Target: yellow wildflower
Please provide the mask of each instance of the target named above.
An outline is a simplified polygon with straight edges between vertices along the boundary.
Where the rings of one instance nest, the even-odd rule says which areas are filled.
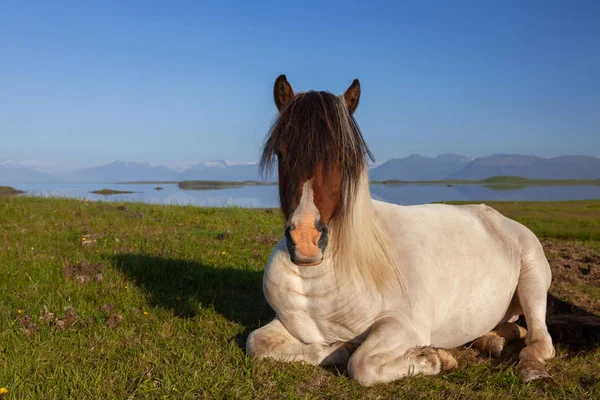
[[[84,237],[83,236],[82,241],[86,241],[86,238]]]
[[[148,315],[149,313],[146,311],[143,312],[144,315]]]
[[[8,389],[7,389],[3,387],[1,388],[0,389],[0,396],[2,396],[6,394],[7,392],[8,394]]]
[[[19,309],[17,310],[18,314],[21,314],[23,312],[21,311],[23,310]]]
[[[224,255],[227,253],[224,251],[222,251],[221,254]]]

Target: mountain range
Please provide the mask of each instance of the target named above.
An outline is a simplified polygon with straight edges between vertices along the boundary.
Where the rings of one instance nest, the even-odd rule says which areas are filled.
[[[30,167],[20,165],[10,162],[12,163],[0,163],[0,185],[7,184],[31,184],[50,183],[56,180],[52,175],[36,171]]]
[[[533,179],[600,179],[600,158],[585,156],[564,156],[548,158],[534,156],[501,154],[475,158],[471,158],[454,154],[442,154],[435,157],[429,157],[413,154],[407,157],[391,159],[370,169],[370,179],[375,180],[407,180],[405,181],[455,179],[478,180],[500,175],[510,175]],[[65,174],[51,174],[43,172],[43,168],[12,161],[0,162],[0,185],[9,184],[68,183],[76,182],[85,183],[113,183],[131,181],[171,181],[194,180],[239,181],[251,180],[260,181],[257,163],[221,160],[195,163],[182,170],[144,163],[117,161],[105,165],[81,169]],[[269,180],[276,180],[276,176],[272,176]]]
[[[392,159],[370,170],[370,178],[373,180],[388,180],[392,179],[409,181],[420,180],[440,180],[457,173],[468,165],[472,160],[463,156],[452,154],[442,154],[435,157],[427,157],[416,154],[412,154],[407,157]]]

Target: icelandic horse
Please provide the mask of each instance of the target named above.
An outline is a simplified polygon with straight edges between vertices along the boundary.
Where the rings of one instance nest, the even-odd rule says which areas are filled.
[[[349,375],[366,386],[393,381],[412,374],[434,375],[457,366],[455,358],[447,350],[475,340],[475,347],[498,356],[506,340],[524,338],[526,345],[519,355],[518,370],[523,381],[549,377],[544,360],[554,357],[554,348],[546,324],[547,293],[551,282],[551,272],[539,240],[529,229],[485,205],[435,205],[401,206],[373,200],[370,196],[366,155],[372,157],[353,116],[360,99],[360,84],[356,79],[341,97],[321,90],[295,93],[284,74],[275,80],[274,99],[279,112],[265,140],[260,166],[264,174],[277,163],[281,209],[285,219],[284,238],[278,243],[268,259],[263,280],[264,296],[277,315],[272,321],[248,335],[246,352],[255,359],[270,358],[285,361],[303,361],[315,365],[346,364]],[[523,313],[526,320],[527,330],[513,323]]]

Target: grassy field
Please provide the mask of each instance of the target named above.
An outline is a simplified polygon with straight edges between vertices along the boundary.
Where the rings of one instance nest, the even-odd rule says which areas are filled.
[[[555,381],[522,384],[514,369],[520,344],[509,347],[502,361],[479,355],[471,348],[453,349],[460,369],[435,377],[416,376],[394,383],[366,389],[346,376],[344,370],[270,361],[252,362],[244,355],[243,344],[249,332],[274,317],[261,292],[262,270],[268,255],[281,235],[282,223],[278,211],[122,204],[28,197],[0,197],[0,387],[9,390],[2,399],[266,398],[404,398],[440,399],[491,398],[495,399],[600,398],[600,348],[589,343],[578,348],[558,343],[557,357],[547,365]],[[556,278],[551,291],[558,297],[600,314],[600,201],[554,203],[489,203],[502,212],[530,226],[542,239]]]

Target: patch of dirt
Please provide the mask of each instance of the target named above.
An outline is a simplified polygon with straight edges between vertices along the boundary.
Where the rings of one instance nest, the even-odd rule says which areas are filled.
[[[113,308],[114,307],[112,303],[107,303],[109,304],[104,304],[104,305],[100,307],[100,311],[105,314],[109,314],[110,312]]]
[[[81,245],[85,247],[86,246],[90,246],[96,243],[97,243],[98,238],[99,239],[104,236],[101,234],[87,234],[82,236],[81,241]]]
[[[44,308],[43,313],[39,320],[43,323],[47,323],[49,326],[54,327],[59,330],[65,330],[70,328],[78,322],[77,313],[74,308],[69,306],[64,308],[64,315],[61,317],[56,317],[55,313],[49,311],[45,305]]]
[[[96,264],[92,264],[87,261],[80,262],[82,263],[68,264],[66,265],[64,270],[65,272],[65,276],[67,279],[74,278],[79,284],[84,285],[93,279],[97,282],[103,281],[103,274],[100,272],[104,269],[105,265],[103,262]]]
[[[583,285],[595,288],[600,287],[600,252],[576,242],[555,240],[551,239],[543,239],[542,243],[552,271],[553,277],[553,281],[550,291],[556,295],[565,298],[572,303],[596,314],[600,313],[600,301],[592,299],[584,294],[579,286]]]
[[[579,242],[544,239],[542,243],[552,271],[553,279],[548,298],[547,319],[548,329],[556,344],[569,349],[575,352],[582,351],[600,346],[600,302],[598,298],[600,283],[600,251],[583,245]]]
[[[106,325],[107,325],[112,328],[116,328],[122,321],[123,320],[123,316],[120,314],[112,314],[108,319],[106,323]]]
[[[255,239],[256,242],[268,245],[272,245],[276,244],[282,239],[277,237],[271,236],[257,236]]]
[[[33,323],[31,318],[29,315],[25,314],[23,315],[18,316],[18,322],[21,327],[21,331],[23,334],[28,336],[35,333],[39,330],[37,325]]]
[[[229,239],[229,234],[227,233],[219,233],[216,237],[216,239],[222,241],[227,239],[228,237]]]
[[[130,211],[130,210],[127,206],[123,205],[120,205],[116,207],[117,210],[126,212],[128,215],[137,218],[143,218],[143,214],[139,211]]]
[[[55,320],[55,314],[49,311],[46,305],[44,308],[42,316],[40,317],[40,321],[43,323],[48,323],[48,324]]]

